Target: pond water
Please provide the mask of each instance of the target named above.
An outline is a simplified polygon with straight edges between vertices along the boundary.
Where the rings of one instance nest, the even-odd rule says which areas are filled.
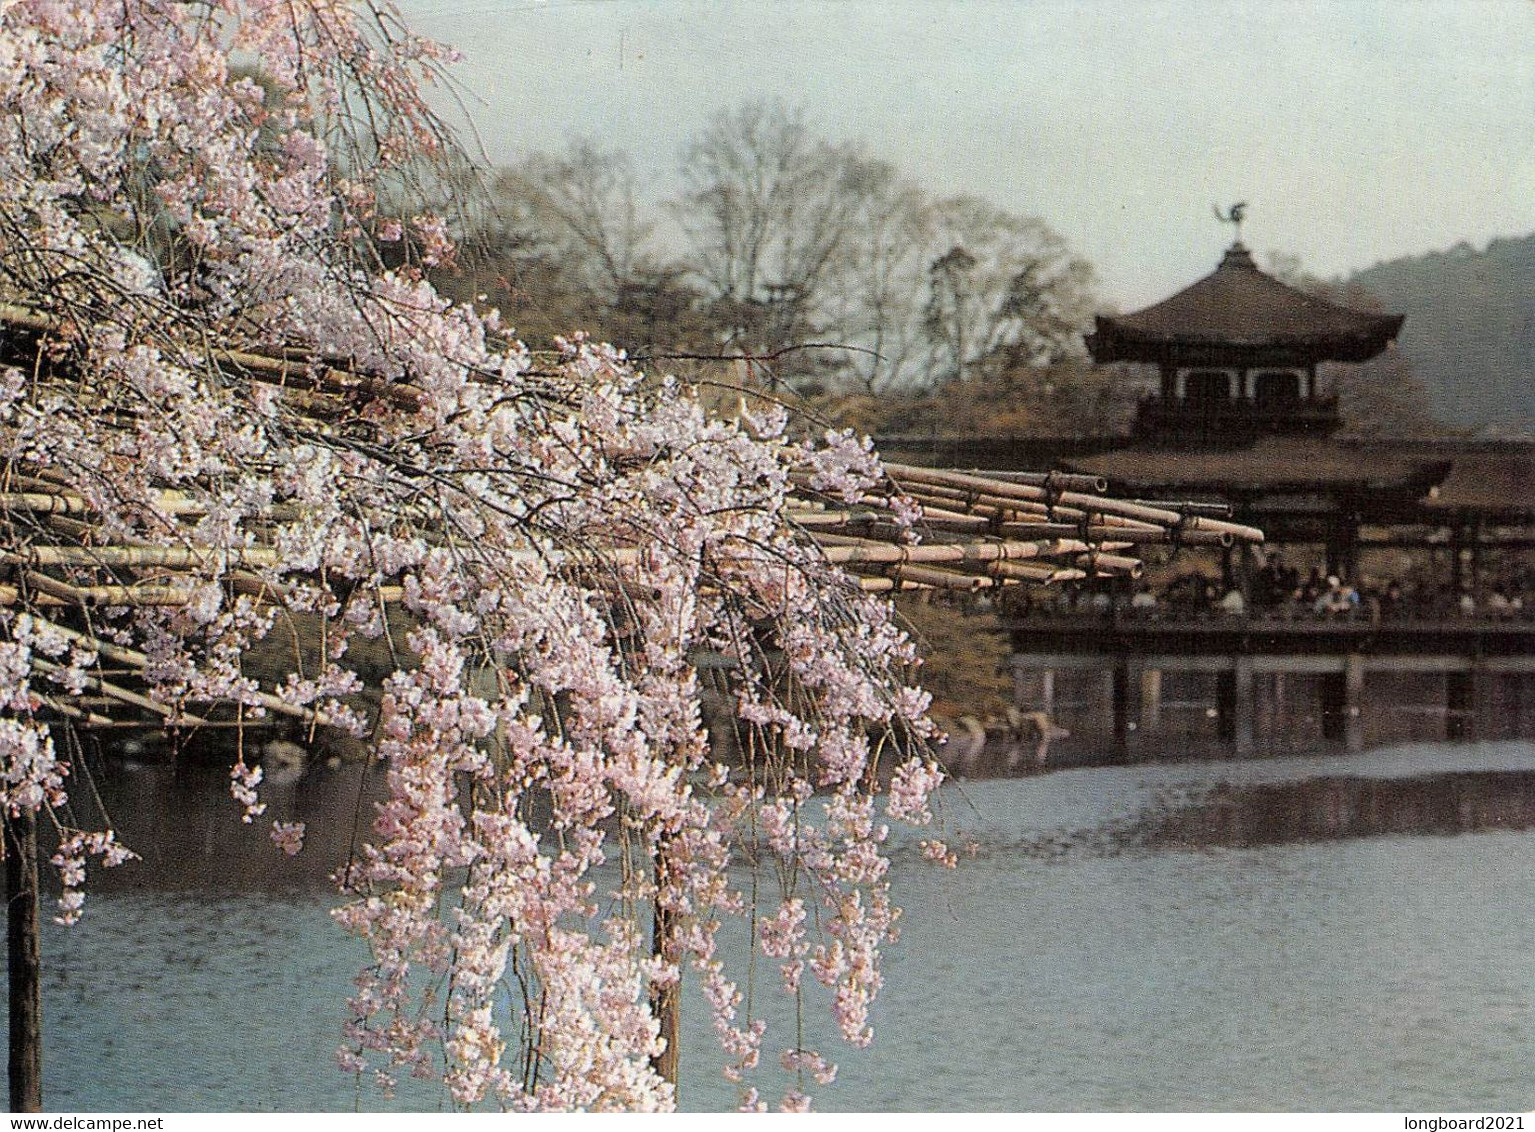
[[[898,846],[894,871],[904,935],[888,952],[874,1046],[864,1052],[822,1043],[841,1067],[838,1082],[815,1091],[817,1108],[856,1110],[1525,1110],[1535,1096],[1535,745],[1418,745],[1345,757],[1105,767],[945,787],[945,820],[975,852],[949,872]],[[346,774],[320,774],[270,794],[272,818],[309,818],[317,839],[293,862],[272,851],[257,829],[229,837],[232,804],[194,776],[174,783],[158,768],[113,773],[108,803],[146,862],[93,889],[78,927],[44,929],[45,1106],[61,1110],[326,1110],[382,1107],[377,1094],[333,1068],[344,1001],[363,952],[329,923],[328,861],[345,857],[348,823],[322,820],[355,804],[358,784]],[[719,1078],[701,1005],[686,1003],[681,1105],[694,1110],[733,1107],[735,1088]],[[407,1088],[390,1107],[433,1110],[447,1105],[433,1088]],[[765,1052],[791,1044],[793,1019],[771,1016]],[[813,1001],[805,1019],[810,1043],[827,1030]],[[763,1094],[773,1100],[786,1081],[766,1073]]]

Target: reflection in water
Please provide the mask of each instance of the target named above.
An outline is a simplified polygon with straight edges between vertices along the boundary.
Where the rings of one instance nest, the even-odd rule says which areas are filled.
[[[1189,800],[1164,801],[1138,822],[1138,842],[1152,846],[1249,846],[1387,834],[1422,834],[1445,835],[1489,829],[1524,830],[1535,826],[1535,771],[1485,771],[1396,778],[1324,777],[1300,781],[1253,784],[1219,784]]]
[[[888,954],[872,1049],[850,1051],[825,1032],[823,1003],[806,1003],[807,1039],[842,1064],[837,1084],[817,1091],[818,1107],[858,1110],[1282,1109],[1301,1110],[1516,1110],[1535,1102],[1535,983],[1535,745],[1421,746],[1346,758],[1099,768],[945,788],[946,820],[980,847],[956,872],[930,867],[903,841],[893,871],[905,934]],[[45,1100],[53,1109],[249,1110],[378,1108],[378,1094],[333,1069],[350,981],[366,955],[328,921],[335,898],[325,875],[346,859],[356,821],[370,821],[377,780],[322,770],[269,797],[268,819],[309,821],[310,845],[292,860],[269,846],[263,826],[242,827],[220,777],[145,769],[112,777],[107,803],[146,863],[101,876],[78,928],[45,927]],[[732,1107],[735,1088],[718,1078],[706,1010],[688,986],[681,1103],[692,1110]],[[795,1041],[795,1018],[759,986],[758,1004],[770,1004],[764,1066]],[[440,1090],[408,1081],[396,1108],[446,1108]],[[789,1080],[768,1068],[761,1085],[771,1100]]]
[[[122,841],[145,859],[141,864],[92,873],[91,892],[149,889],[214,893],[280,893],[333,890],[331,879],[367,837],[375,812],[373,804],[384,796],[382,771],[349,764],[331,770],[321,766],[287,785],[264,783],[259,790],[267,811],[247,825],[240,821],[241,808],[229,796],[227,771],[198,765],[113,765],[95,773],[100,795]],[[303,852],[291,857],[274,849],[269,834],[272,821],[303,821],[307,828]]]
[[[1487,830],[1519,831],[1535,828],[1535,771],[1469,771],[1400,777],[1330,776],[1256,783],[1228,781],[1158,789],[1138,812],[1082,827],[1056,829],[1006,842],[1005,852],[1046,859],[1072,853],[1104,855],[1140,850],[1246,847],[1385,835],[1449,835]]]

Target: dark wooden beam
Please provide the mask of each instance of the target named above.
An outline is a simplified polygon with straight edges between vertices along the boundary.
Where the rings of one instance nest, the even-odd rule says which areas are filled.
[[[41,1112],[41,1012],[38,914],[37,824],[35,813],[23,810],[20,814],[3,818],[6,881],[9,1006],[9,1078],[11,1112]]]

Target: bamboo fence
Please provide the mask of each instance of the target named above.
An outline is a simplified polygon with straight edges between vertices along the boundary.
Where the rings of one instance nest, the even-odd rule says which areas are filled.
[[[1142,566],[1133,551],[1154,544],[1220,546],[1263,540],[1259,530],[1217,517],[1208,504],[1170,504],[1110,497],[1101,478],[1061,473],[983,473],[886,464],[888,480],[852,504],[820,494],[809,477],[796,472],[786,520],[867,593],[944,590],[963,594],[1014,585],[1045,585],[1097,577],[1138,577]],[[220,547],[199,544],[194,531],[208,506],[185,493],[165,488],[157,510],[176,525],[154,540],[114,538],[85,494],[55,471],[11,460],[0,471],[0,607],[27,611],[38,624],[95,653],[98,659],[80,694],[50,693],[40,705],[80,729],[242,727],[247,721],[228,704],[164,703],[148,695],[150,658],[97,634],[92,609],[183,606],[212,580],[236,593],[280,605],[291,595],[261,574],[283,561],[265,533],[269,523],[303,520],[291,505],[270,506],[244,531],[245,545]],[[343,414],[348,400],[362,396],[414,408],[421,392],[406,382],[392,382],[354,372],[332,359],[202,348],[187,351],[196,362],[236,378],[280,387],[285,407],[322,428]],[[49,337],[61,331],[59,318],[0,303],[0,364],[17,365],[33,375],[33,391],[69,381],[43,362]],[[641,545],[578,548],[562,554],[532,549],[520,552],[610,592],[643,599],[648,589],[625,576],[644,557]],[[329,718],[262,690],[256,700],[273,715],[324,726]],[[404,600],[403,588],[385,585],[371,591],[385,605]],[[898,518],[916,513],[914,526]]]

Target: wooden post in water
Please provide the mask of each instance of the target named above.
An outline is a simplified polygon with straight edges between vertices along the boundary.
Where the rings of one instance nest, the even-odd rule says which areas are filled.
[[[25,810],[18,815],[4,818],[4,841],[6,882],[9,1003],[9,1078],[11,1112],[41,1112],[41,1047],[40,954],[38,931],[37,823],[35,814]]]

